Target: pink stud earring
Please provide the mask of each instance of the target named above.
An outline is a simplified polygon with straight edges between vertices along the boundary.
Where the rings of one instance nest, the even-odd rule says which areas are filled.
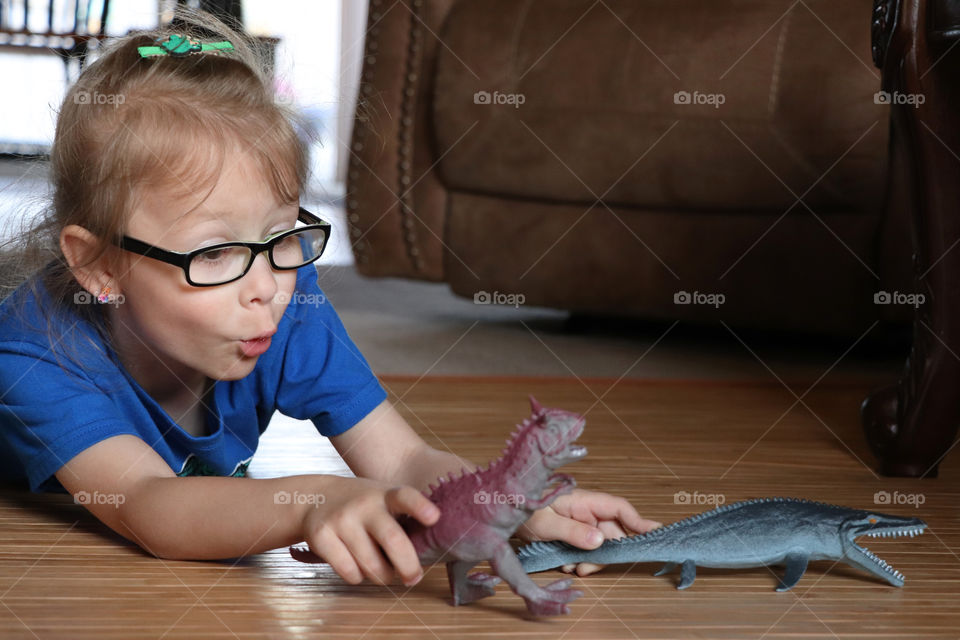
[[[101,290],[101,291],[97,297],[97,301],[102,304],[106,303],[110,300],[109,296],[111,289],[108,285]]]

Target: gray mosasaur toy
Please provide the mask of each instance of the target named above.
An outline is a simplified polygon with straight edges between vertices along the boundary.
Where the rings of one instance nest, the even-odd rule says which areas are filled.
[[[803,576],[809,560],[835,560],[862,569],[900,588],[904,582],[904,576],[867,549],[855,543],[857,536],[886,537],[913,536],[923,532],[927,525],[921,519],[902,517],[793,498],[760,498],[722,506],[640,535],[608,540],[595,550],[583,550],[561,542],[535,542],[520,548],[517,553],[523,567],[529,573],[581,562],[608,564],[648,562],[665,562],[664,567],[654,575],[662,575],[681,565],[681,579],[677,588],[683,590],[694,583],[697,566],[717,568],[742,568],[785,564],[786,569],[776,591],[788,591]]]

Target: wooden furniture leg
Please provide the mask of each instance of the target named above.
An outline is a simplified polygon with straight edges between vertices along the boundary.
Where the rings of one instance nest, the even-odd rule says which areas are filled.
[[[891,180],[905,181],[912,231],[916,292],[924,294],[925,302],[916,310],[913,325],[913,344],[900,380],[872,393],[862,403],[861,416],[869,445],[880,461],[880,472],[892,476],[936,477],[938,465],[953,444],[960,422],[960,82],[960,46],[954,47],[960,39],[960,5],[952,0],[875,0],[872,38],[874,59],[882,71],[882,88],[891,105]]]

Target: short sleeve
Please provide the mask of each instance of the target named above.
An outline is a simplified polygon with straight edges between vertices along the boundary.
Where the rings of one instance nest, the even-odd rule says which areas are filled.
[[[289,333],[284,340],[276,385],[276,407],[281,413],[297,419],[310,419],[321,434],[328,437],[342,433],[358,422],[387,398],[386,393],[363,356],[351,339],[334,309],[316,282],[317,270],[311,265],[300,269],[295,292],[285,313]]]
[[[0,442],[5,460],[19,462],[27,477],[31,492],[41,491],[54,474],[75,456],[96,443],[115,435],[138,433],[123,418],[115,404],[73,361],[62,354],[58,357],[44,346],[28,342],[0,342]]]

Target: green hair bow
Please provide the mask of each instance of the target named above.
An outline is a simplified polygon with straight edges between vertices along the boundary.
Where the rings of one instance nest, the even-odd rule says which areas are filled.
[[[174,34],[164,39],[157,40],[158,46],[148,46],[138,47],[138,51],[141,57],[145,58],[162,55],[168,55],[176,57],[181,57],[196,53],[212,51],[234,50],[232,42],[226,41],[211,43],[201,43],[179,34]]]

